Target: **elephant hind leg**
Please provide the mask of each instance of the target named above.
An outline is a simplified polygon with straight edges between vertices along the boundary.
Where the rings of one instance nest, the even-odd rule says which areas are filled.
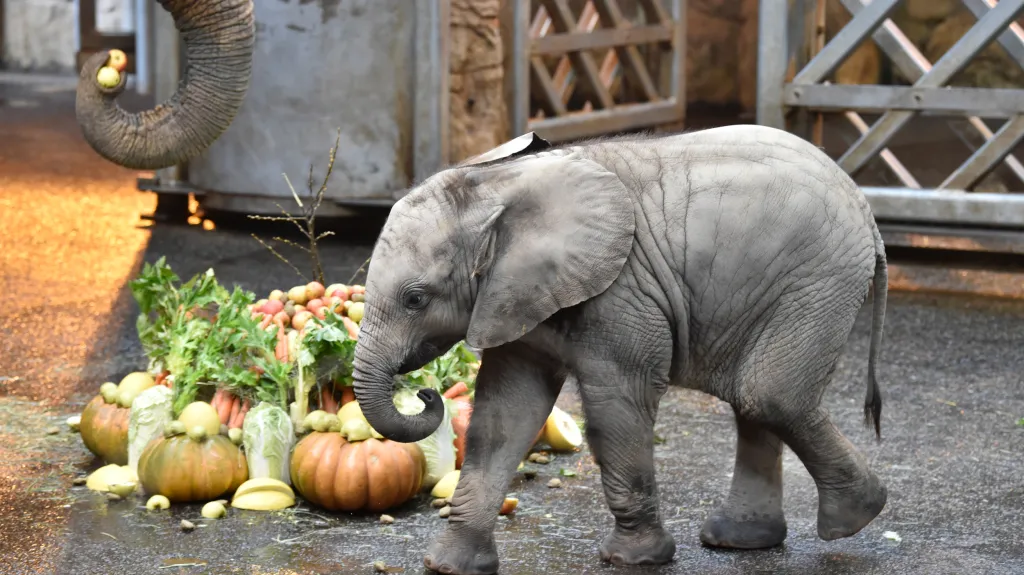
[[[737,412],[737,448],[735,465],[730,492],[724,504],[710,515],[704,524],[699,538],[706,546],[739,549],[751,549],[768,548],[781,544],[787,536],[787,527],[782,507],[783,484],[782,479],[782,441],[765,428],[744,419]]]
[[[883,509],[887,501],[887,490],[875,473],[870,469],[865,458],[836,427],[826,411],[820,407],[778,433],[800,459],[815,481],[819,493],[818,534],[822,540],[833,540],[854,535],[871,522]]]
[[[820,403],[856,317],[859,301],[856,294],[834,290],[831,298],[798,305],[799,298],[784,302],[757,343],[745,380],[752,384],[742,392],[741,414],[768,428],[792,449],[815,481],[819,495],[818,534],[822,540],[833,540],[856,534],[880,513],[887,501],[887,490],[869,466],[866,459],[838,429]]]

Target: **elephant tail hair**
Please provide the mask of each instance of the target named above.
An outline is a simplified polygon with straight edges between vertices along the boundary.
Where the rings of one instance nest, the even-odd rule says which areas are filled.
[[[873,304],[872,327],[869,355],[868,372],[868,383],[864,407],[865,419],[865,425],[873,424],[876,435],[876,439],[880,440],[880,419],[882,403],[877,376],[877,365],[881,347],[887,298],[888,283],[887,262],[880,235],[876,228],[875,233],[876,250],[873,283]]]

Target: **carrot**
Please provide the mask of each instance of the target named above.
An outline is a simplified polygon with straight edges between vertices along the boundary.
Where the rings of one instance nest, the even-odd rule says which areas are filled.
[[[241,408],[241,399],[233,396],[231,403],[230,413],[226,423],[230,429],[233,423],[237,417],[239,412]]]
[[[351,319],[345,316],[342,316],[342,321],[346,328],[350,337],[357,340],[359,330],[359,326]]]
[[[228,424],[233,398],[230,393],[225,391],[222,395],[217,407],[217,409],[219,420],[222,424]]]
[[[328,413],[337,413],[339,408],[337,401],[335,401],[332,391],[325,387],[321,389],[321,408]]]
[[[275,356],[279,361],[286,362],[288,361],[288,343],[287,336],[285,332],[285,327],[283,322],[276,322],[279,328],[277,334],[278,342],[275,351]]]
[[[215,392],[209,404],[216,409],[217,409],[222,398],[222,390],[218,388]]]
[[[154,380],[156,386],[157,385],[163,385],[166,378],[169,373],[169,372],[165,370],[158,374]]]
[[[340,405],[343,406],[348,403],[355,400],[355,396],[353,387],[349,386],[345,386],[342,388],[342,392]]]
[[[469,392],[466,382],[458,381],[454,385],[444,392],[443,397],[451,399]]]
[[[458,412],[452,420],[452,426],[456,437],[453,442],[456,449],[456,469],[461,469],[465,457],[466,436],[473,409],[473,405],[468,396],[463,395],[453,399],[458,405]]]
[[[274,316],[267,314],[261,320],[259,325],[260,329],[266,329],[274,318]]]
[[[249,400],[245,400],[245,403],[239,402],[240,408],[237,414],[230,421],[228,425],[229,428],[241,428],[243,425],[244,419],[250,408],[250,404]]]

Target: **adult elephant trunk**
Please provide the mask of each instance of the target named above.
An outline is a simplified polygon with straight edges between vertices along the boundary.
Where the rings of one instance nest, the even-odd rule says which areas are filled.
[[[416,395],[426,405],[422,411],[413,415],[405,415],[398,411],[393,400],[394,378],[399,374],[408,354],[399,350],[400,345],[388,344],[386,335],[379,337],[376,323],[369,313],[360,327],[353,368],[354,392],[363,414],[374,429],[388,439],[405,443],[420,441],[434,432],[442,422],[444,415],[444,407],[442,397],[433,389],[421,389]]]
[[[124,90],[126,75],[122,73],[118,84],[107,89],[97,82],[97,73],[109,58],[106,51],[93,55],[83,64],[77,89],[76,114],[86,140],[103,157],[124,167],[145,170],[165,168],[185,161],[202,152],[224,132],[233,120],[244,99],[249,85],[254,45],[255,27],[252,0],[157,0],[172,16],[185,44],[187,61],[184,76],[175,94],[167,101],[152,109],[137,114],[126,112],[114,100]]]

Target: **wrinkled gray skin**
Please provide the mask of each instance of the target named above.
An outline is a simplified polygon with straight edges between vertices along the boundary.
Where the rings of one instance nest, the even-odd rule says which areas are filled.
[[[819,403],[874,277],[874,318],[865,413],[877,425],[881,404],[875,376],[887,292],[884,248],[866,200],[852,180],[820,150],[796,136],[770,128],[742,125],[679,135],[592,142],[445,170],[422,183],[395,205],[375,247],[368,272],[366,309],[355,357],[355,393],[369,422],[385,436],[402,441],[420,440],[436,427],[444,410],[434,391],[420,393],[428,408],[413,417],[397,413],[391,400],[393,375],[417,368],[462,338],[484,350],[462,473],[453,498],[449,525],[425,556],[426,567],[445,573],[494,573],[499,565],[492,532],[507,485],[551,409],[567,375],[577,378],[587,421],[587,439],[600,467],[605,496],[616,525],[600,546],[600,557],[615,564],[665,563],[673,557],[676,544],[660,522],[653,462],[653,431],[659,400],[670,384],[709,392],[733,406],[739,434],[731,491],[725,503],[708,518],[699,537],[708,546],[761,549],[782,543],[787,532],[782,506],[781,447],[787,443],[816,480],[819,497],[818,534],[825,541],[854,535],[886,505],[887,490]]]
[[[207,149],[230,125],[244,100],[250,81],[255,32],[252,0],[159,0],[160,5],[172,15],[186,47],[186,67],[178,91],[165,102],[152,109],[137,114],[125,112],[115,100],[123,92],[128,73],[122,73],[119,85],[107,89],[97,82],[97,72],[108,60],[108,51],[98,52],[84,62],[77,87],[76,113],[84,138],[101,156],[119,165],[133,169],[150,170],[168,167],[188,160]]]

